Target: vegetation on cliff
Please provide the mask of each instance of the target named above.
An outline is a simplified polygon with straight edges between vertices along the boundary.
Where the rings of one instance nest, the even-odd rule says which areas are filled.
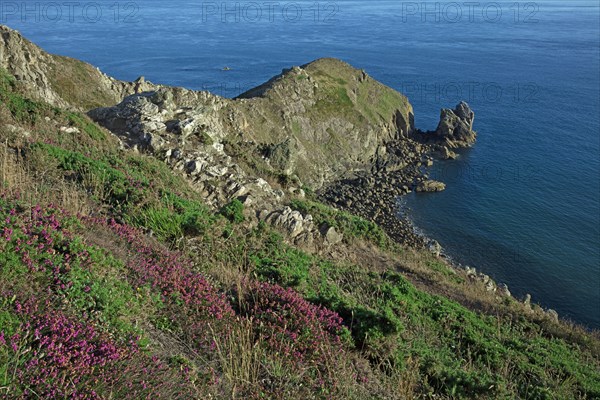
[[[369,398],[514,399],[591,399],[600,397],[600,342],[596,334],[551,318],[508,297],[499,300],[431,254],[394,243],[376,224],[307,198],[292,198],[289,207],[312,216],[319,226],[333,227],[345,237],[337,246],[319,250],[295,245],[283,231],[255,218],[239,198],[215,208],[208,206],[186,176],[157,158],[122,148],[118,138],[83,115],[30,97],[12,74],[0,69],[0,392],[5,398],[200,398],[315,398],[362,399]]]

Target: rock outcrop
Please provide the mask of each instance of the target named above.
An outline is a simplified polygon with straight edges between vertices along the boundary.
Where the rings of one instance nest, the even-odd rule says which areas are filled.
[[[157,88],[128,97],[118,105],[90,111],[89,115],[99,123],[114,132],[139,138],[142,131],[155,147],[161,145],[160,137],[166,132],[187,136],[206,132],[213,141],[227,142],[234,147],[244,147],[239,153],[231,150],[230,154],[252,168],[260,163],[262,173],[293,178],[318,189],[350,170],[369,170],[380,149],[389,141],[406,140],[413,128],[412,108],[406,97],[372,79],[365,73],[339,60],[322,59],[301,67],[295,67],[236,99],[224,99],[206,92],[195,92],[177,88]]]
[[[258,219],[282,230],[288,234],[288,236],[294,243],[309,246],[320,243],[330,246],[341,242],[344,237],[340,234],[334,235],[324,227],[320,227],[314,224],[312,216],[309,214],[305,215],[286,206],[282,208],[270,211],[267,209],[262,209],[257,214]]]
[[[416,191],[419,192],[437,192],[445,190],[446,186],[444,183],[438,181],[432,180],[427,180],[420,182],[416,187]]]
[[[477,134],[473,131],[474,113],[466,102],[460,102],[454,110],[448,109],[442,109],[439,124],[434,134],[437,138],[445,143],[449,148],[466,147],[470,146],[475,142]]]
[[[175,170],[186,175],[191,185],[209,206],[216,210],[235,198],[242,201],[249,214],[255,214],[257,221],[263,221],[283,231],[292,242],[310,246],[319,244],[332,245],[331,232],[321,234],[321,227],[314,226],[311,215],[304,215],[285,206],[286,194],[280,189],[273,188],[265,179],[245,172],[225,150],[221,142],[226,134],[218,115],[226,100],[206,92],[197,92],[176,88],[161,88],[156,91],[147,92],[131,95],[115,106],[91,110],[88,114],[118,136],[126,146],[134,150],[149,153],[163,160]],[[281,159],[281,163],[296,156],[291,140],[273,148],[269,156]],[[288,188],[288,192],[300,195],[301,189]]]
[[[388,142],[405,137],[415,128],[412,107],[405,96],[369,77],[364,71],[354,68],[342,61],[334,59],[320,59],[305,65],[289,69],[264,84],[241,95],[228,105],[231,131],[237,136],[264,146],[283,144],[290,138],[298,155],[296,160],[288,160],[279,156],[285,154],[285,147],[279,147],[283,151],[270,158],[270,166],[275,174],[296,175],[303,182],[315,188],[319,188],[337,178],[348,170],[369,169],[369,165],[380,147]]]
[[[417,141],[431,145],[432,154],[441,159],[454,159],[458,156],[451,149],[470,147],[476,142],[477,133],[473,130],[474,118],[474,113],[466,102],[462,101],[453,109],[441,109],[440,120],[435,131],[428,131],[426,132],[415,130],[412,136]]]
[[[208,92],[162,87],[157,90],[145,92],[128,96],[115,106],[94,109],[88,112],[89,116],[103,126],[126,140],[127,144],[132,147],[148,148],[154,152],[168,147],[168,143],[174,141],[181,145],[185,144],[191,148],[209,140],[214,143],[221,141],[225,135],[223,128],[219,121],[218,112],[224,105],[225,100]]]

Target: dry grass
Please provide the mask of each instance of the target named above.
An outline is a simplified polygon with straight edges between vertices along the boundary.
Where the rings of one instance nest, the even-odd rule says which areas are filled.
[[[76,185],[62,178],[57,178],[46,173],[34,172],[25,159],[15,150],[8,147],[4,142],[0,147],[0,186],[4,192],[12,196],[17,196],[27,204],[32,205],[44,203],[54,204],[74,214],[88,215],[92,212],[93,208],[87,196],[78,189]]]
[[[253,389],[259,387],[259,380],[261,375],[263,355],[264,351],[260,345],[261,338],[257,336],[252,325],[252,321],[238,318],[237,323],[231,325],[233,329],[224,335],[217,335],[214,330],[210,327],[215,345],[215,351],[217,355],[222,373],[225,379],[224,383],[231,395],[231,398],[243,398],[244,394]]]

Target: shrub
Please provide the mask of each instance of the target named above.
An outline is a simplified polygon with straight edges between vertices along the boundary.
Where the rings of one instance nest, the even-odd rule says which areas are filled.
[[[227,218],[230,222],[237,223],[242,223],[245,219],[244,214],[244,206],[242,202],[238,199],[234,199],[220,209],[220,214]]]

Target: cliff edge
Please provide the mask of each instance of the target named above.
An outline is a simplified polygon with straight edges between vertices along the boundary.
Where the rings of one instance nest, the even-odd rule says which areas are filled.
[[[47,102],[55,106],[87,111],[92,108],[111,105],[119,102],[126,96],[137,91],[154,89],[157,87],[145,82],[141,79],[135,82],[123,82],[110,77],[91,65],[73,58],[49,54],[22,36],[19,32],[0,24],[0,67],[16,78],[21,90],[34,99]]]

